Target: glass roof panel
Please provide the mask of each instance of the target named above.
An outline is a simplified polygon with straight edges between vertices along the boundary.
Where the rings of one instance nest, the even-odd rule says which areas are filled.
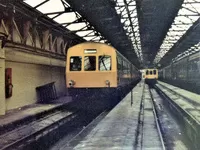
[[[105,43],[107,41],[103,40],[98,41],[101,43]]]
[[[62,0],[50,0],[46,2],[44,1],[46,0],[26,0],[23,2],[33,7],[38,6],[36,9],[42,13],[47,15],[47,16],[63,26],[72,31],[76,31],[81,29],[85,27],[86,31],[79,31],[75,33],[79,36],[84,36],[88,34],[91,36],[94,33],[89,34],[89,32],[94,31],[94,30],[89,29],[88,31],[85,23],[86,22],[74,23],[78,18],[81,18],[81,15],[77,12],[63,12],[65,11],[65,7],[70,7],[70,5],[65,1],[64,0],[62,4]],[[83,39],[89,40],[93,39],[95,36],[93,37],[86,37]],[[99,35],[101,34],[99,33],[98,33]],[[87,24],[89,24],[88,22]],[[98,39],[97,37],[96,39]]]
[[[69,24],[71,25],[67,26],[67,29],[72,30],[72,31],[79,30],[87,25],[84,23],[75,23],[73,24]]]
[[[52,18],[56,16],[58,14],[52,14],[50,15],[46,15],[50,18]]]
[[[74,21],[78,18],[76,18],[76,14],[73,12],[69,13],[65,13],[55,18],[54,20],[59,23],[69,23]]]
[[[131,11],[137,8],[134,6],[128,6],[129,10]]]
[[[99,40],[100,38],[101,37],[97,36],[92,40]]]
[[[25,0],[24,2],[30,5],[30,6],[34,7],[41,3],[45,1],[46,0]]]
[[[95,36],[91,37],[82,37],[86,40],[89,41],[95,38]]]
[[[60,11],[64,11],[64,7],[61,1],[59,0],[51,0],[49,1],[37,8],[38,10],[45,14],[46,13],[56,12]]]
[[[76,33],[76,34],[80,36],[84,36],[89,34],[90,35],[95,34],[90,32],[94,31],[92,30],[89,30],[85,31],[80,31]]]
[[[173,62],[176,62],[184,58],[185,58],[185,57],[197,52],[200,52],[200,41],[199,43],[194,46],[196,47],[193,46],[191,47],[186,51],[180,54],[175,58],[174,57]]]
[[[127,32],[127,34],[126,34],[131,40],[132,41],[134,50],[137,55],[139,59],[139,61],[143,61],[142,53],[141,49],[140,36],[139,31],[139,27],[137,13],[136,4],[135,0],[114,0],[116,1],[116,5],[115,10],[116,8],[117,12],[121,17],[121,23],[124,23],[124,27],[123,27]]]

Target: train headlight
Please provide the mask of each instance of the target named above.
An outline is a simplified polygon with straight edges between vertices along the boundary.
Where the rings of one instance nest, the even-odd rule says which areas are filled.
[[[69,86],[72,87],[75,85],[75,82],[72,80],[69,81]]]
[[[105,83],[109,88],[110,86],[110,81],[108,80],[106,80]]]

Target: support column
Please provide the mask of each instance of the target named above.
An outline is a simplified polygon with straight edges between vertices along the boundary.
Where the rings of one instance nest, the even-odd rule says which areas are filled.
[[[5,103],[5,50],[1,48],[2,41],[0,41],[0,115],[4,115],[6,110]]]

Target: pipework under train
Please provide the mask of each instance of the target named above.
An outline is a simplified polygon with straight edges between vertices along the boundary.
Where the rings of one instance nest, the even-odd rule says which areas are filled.
[[[78,95],[82,95],[85,97],[94,97],[98,98],[104,95],[112,95],[112,97],[117,97],[124,93],[131,88],[140,80],[140,71],[133,65],[124,57],[111,46],[102,43],[90,42],[86,42],[74,46],[69,49],[67,54],[66,69],[66,83],[69,93],[72,97],[76,97]],[[114,104],[116,100],[113,100]]]
[[[187,90],[200,94],[200,56],[200,52],[196,52],[198,53],[193,54],[182,59],[176,62],[171,63],[170,65],[163,68],[159,70],[159,78],[160,80],[171,84]]]

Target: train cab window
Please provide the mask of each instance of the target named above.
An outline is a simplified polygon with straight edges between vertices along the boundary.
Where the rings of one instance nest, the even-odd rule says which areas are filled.
[[[81,71],[82,57],[80,56],[72,56],[74,57],[70,57],[70,71]]]
[[[95,71],[96,69],[96,56],[85,56],[84,59],[84,70],[87,71]]]
[[[150,72],[150,75],[154,74],[151,72],[153,71],[148,71]]]
[[[150,74],[149,73],[148,69],[146,72],[146,75]]]
[[[153,74],[156,75],[156,70],[153,70]]]
[[[99,56],[99,71],[107,71],[111,70],[111,56],[103,55],[101,56]]]

